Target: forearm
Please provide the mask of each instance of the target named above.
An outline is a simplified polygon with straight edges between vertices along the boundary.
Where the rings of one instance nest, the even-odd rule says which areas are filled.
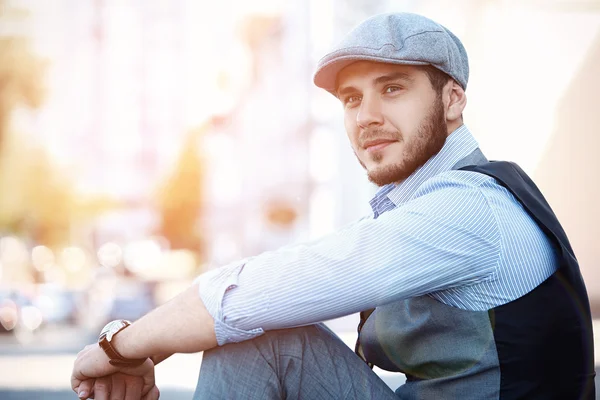
[[[113,344],[118,352],[126,358],[142,358],[151,357],[159,362],[165,359],[170,355],[176,353],[188,353],[197,352],[209,349],[217,345],[214,329],[214,320],[208,312],[198,294],[198,285],[192,286],[168,302],[136,321],[132,325],[115,336]]]

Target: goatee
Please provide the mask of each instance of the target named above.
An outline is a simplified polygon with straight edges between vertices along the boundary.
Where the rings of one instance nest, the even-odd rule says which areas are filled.
[[[418,127],[416,135],[412,138],[405,142],[401,161],[395,164],[385,166],[368,172],[368,179],[375,184],[379,186],[383,186],[391,183],[398,183],[403,181],[440,151],[444,145],[448,133],[441,96],[436,96],[436,99],[429,113]],[[380,153],[373,154],[373,161],[380,161],[384,155]]]

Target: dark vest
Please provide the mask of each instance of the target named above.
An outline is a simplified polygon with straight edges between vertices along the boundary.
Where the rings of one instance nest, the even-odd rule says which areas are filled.
[[[386,370],[404,372],[408,381],[395,391],[401,399],[561,399],[595,400],[592,322],[588,298],[577,261],[564,231],[542,194],[528,176],[514,163],[477,161],[479,153],[464,160],[454,168],[489,175],[513,194],[554,245],[559,264],[557,271],[529,293],[508,303],[486,311],[469,311],[446,305],[428,296],[424,296],[403,300],[362,313],[359,328],[362,353],[368,362]]]

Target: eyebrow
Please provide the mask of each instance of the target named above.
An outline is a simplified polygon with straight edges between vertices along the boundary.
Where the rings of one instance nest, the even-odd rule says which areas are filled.
[[[414,78],[410,75],[406,73],[402,72],[395,72],[390,74],[381,76],[373,80],[373,84],[377,85],[378,84],[386,83],[391,81],[402,80],[409,82],[413,82]]]
[[[403,80],[409,83],[414,82],[414,78],[410,75],[404,72],[394,72],[389,74],[383,75],[376,78],[372,81],[373,85],[378,85],[386,83],[393,81]],[[341,89],[337,91],[338,97],[345,94],[356,92],[359,90],[352,86],[346,86]]]

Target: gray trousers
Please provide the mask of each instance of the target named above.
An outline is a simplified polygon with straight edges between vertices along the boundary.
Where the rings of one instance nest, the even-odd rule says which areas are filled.
[[[268,332],[261,336],[245,342],[229,344],[204,352],[203,358],[194,400],[207,399],[261,399],[305,399],[309,400],[330,399],[357,399],[398,400],[393,391],[356,355],[332,332],[323,324]]]

